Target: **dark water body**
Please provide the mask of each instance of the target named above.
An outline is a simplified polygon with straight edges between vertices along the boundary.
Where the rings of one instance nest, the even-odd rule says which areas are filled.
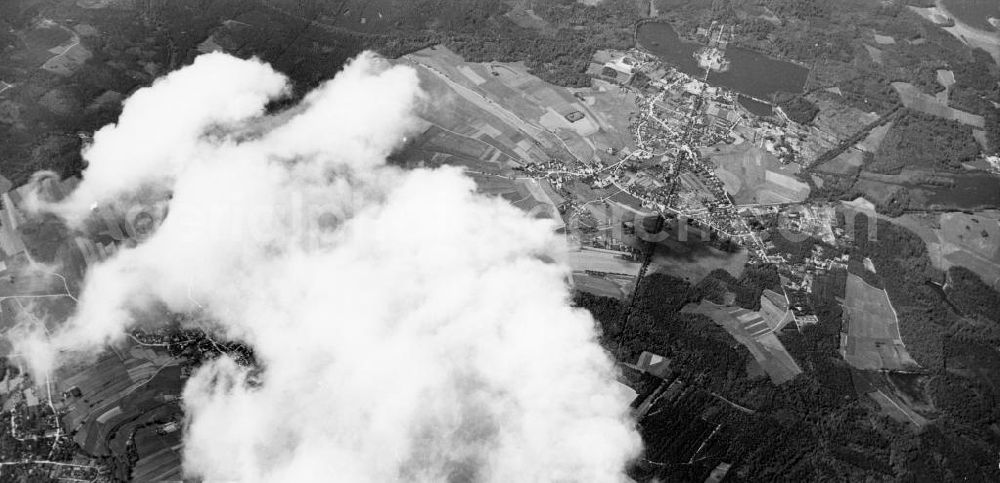
[[[763,99],[770,99],[773,94],[780,91],[794,93],[802,93],[809,73],[808,69],[793,63],[774,59],[753,51],[736,47],[729,47],[726,51],[726,57],[731,64],[727,71],[710,73],[708,80],[711,84],[725,87],[747,95]],[[701,78],[704,72],[692,55],[703,46],[696,43],[682,41],[676,31],[668,23],[650,22],[639,26],[637,33],[638,44],[686,74]]]
[[[927,200],[929,205],[938,205],[960,209],[974,209],[1000,206],[1000,178],[984,173],[964,174],[953,176],[954,186],[932,190]]]
[[[944,7],[955,17],[962,22],[967,24],[975,28],[990,32],[997,30],[988,22],[988,17],[1000,18],[1000,0],[943,0]]]
[[[680,71],[700,78],[704,70],[699,67],[693,55],[701,46],[697,43],[685,42],[681,40],[675,30],[669,24],[657,22],[648,22],[638,27],[637,34],[638,43],[647,50],[658,56],[662,60],[671,64]]]
[[[743,96],[739,96],[738,99],[739,104],[755,115],[760,116],[770,116],[773,112],[771,105],[757,101],[753,99]]]

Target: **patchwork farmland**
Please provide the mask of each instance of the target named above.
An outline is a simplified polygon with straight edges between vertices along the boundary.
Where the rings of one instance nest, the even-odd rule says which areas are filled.
[[[907,108],[928,114],[959,122],[977,128],[982,129],[985,125],[984,117],[949,107],[946,101],[925,93],[915,86],[904,82],[893,82],[892,85],[899,95],[903,103]]]
[[[727,191],[739,204],[758,203],[785,203],[802,201],[809,195],[810,189],[807,184],[795,179],[798,169],[794,167],[782,166],[776,157],[760,148],[745,143],[737,146],[718,147],[703,151],[705,155],[710,157],[716,167],[716,174],[723,182]]]
[[[143,424],[155,421],[167,421],[179,417],[180,410],[177,401],[181,388],[181,370],[176,359],[149,348],[134,346],[128,351],[108,350],[95,363],[73,369],[63,369],[58,387],[64,395],[67,412],[63,419],[68,429],[77,431],[73,439],[90,455],[121,454],[132,430]]]
[[[684,308],[685,312],[702,314],[709,317],[733,336],[736,340],[747,348],[756,362],[767,374],[773,383],[780,384],[794,379],[802,370],[774,333],[786,324],[787,304],[783,314],[776,316],[780,310],[774,305],[778,298],[773,292],[771,296],[762,296],[762,302],[766,299],[770,307],[766,313],[761,313],[738,307],[722,306],[703,299],[699,305],[691,304]]]
[[[849,274],[847,278],[846,295],[844,306],[844,319],[841,337],[841,354],[846,361],[855,368],[865,370],[898,370],[911,369],[919,367],[906,349],[901,338],[898,319],[886,292],[868,284],[857,275]]]

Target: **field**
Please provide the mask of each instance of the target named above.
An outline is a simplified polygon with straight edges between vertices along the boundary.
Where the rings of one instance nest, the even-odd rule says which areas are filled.
[[[864,47],[867,51],[869,55],[875,63],[880,64],[884,63],[883,55],[884,57],[884,52],[880,49],[870,45],[865,44]]]
[[[892,126],[891,121],[873,129],[865,139],[855,145],[853,149],[848,149],[831,160],[816,167],[817,172],[839,175],[848,174],[856,171],[860,169],[864,166],[864,153],[875,153],[879,148]]]
[[[693,285],[698,283],[714,270],[721,269],[725,270],[735,277],[739,276],[749,258],[749,254],[744,249],[734,253],[730,253],[705,245],[696,249],[685,247],[688,253],[682,253],[677,250],[677,244],[674,248],[666,250],[658,250],[654,257],[649,270],[654,273],[665,273],[683,279]]]
[[[19,60],[23,60],[23,66],[37,67],[53,56],[53,50],[58,49],[58,47],[71,39],[70,32],[51,22],[42,22],[35,28],[26,31],[20,36],[24,46],[24,50],[22,56]]]
[[[128,429],[149,421],[166,418],[180,411],[175,400],[181,389],[180,369],[175,360],[151,349],[134,347],[128,352],[118,349],[112,349],[105,352],[94,363],[61,369],[58,375],[58,390],[63,393],[79,390],[79,396],[69,395],[64,402],[66,413],[62,420],[68,429],[76,432],[74,439],[88,454],[107,455],[124,452],[124,445],[129,433]]]
[[[949,102],[949,98],[952,88],[956,81],[954,73],[952,70],[937,69],[936,72],[936,77],[937,81],[944,89],[943,91],[936,94],[936,98],[941,102],[945,103]]]
[[[499,165],[522,164],[527,162],[544,163],[550,158],[543,150],[556,148],[557,139],[545,137],[543,129],[523,122],[508,110],[496,103],[488,100],[473,89],[474,85],[457,69],[453,69],[448,75],[441,71],[453,62],[460,62],[461,58],[442,48],[425,50],[404,58],[403,62],[416,66],[427,65],[418,69],[422,87],[434,102],[426,103],[419,114],[429,127],[436,127],[439,131],[429,131],[416,142],[408,145],[407,149],[422,149],[424,143],[430,143],[426,150],[439,153],[443,148],[451,155],[458,154]],[[534,144],[532,136],[542,135],[541,144]],[[471,88],[459,82],[470,82]]]
[[[932,21],[938,18],[953,19],[955,25],[941,28],[960,41],[972,47],[982,49],[990,54],[996,62],[1000,63],[1000,40],[995,31],[987,31],[981,30],[952,15],[944,1],[940,0],[935,0],[935,6],[928,8],[919,8],[911,6],[910,8],[922,16]]]
[[[906,188],[898,184],[883,181],[876,179],[872,179],[860,178],[853,187],[863,194],[865,199],[875,204],[880,209],[890,204],[893,200],[901,197],[906,192]]]
[[[874,38],[875,42],[881,45],[890,45],[895,44],[895,39],[891,36],[882,35],[878,34],[874,34]]]
[[[905,210],[958,211],[974,211],[993,210],[1000,206],[1000,179],[981,172],[948,173],[926,169],[913,169],[904,167],[898,174],[880,174],[869,171],[861,171],[851,189],[860,193],[869,201],[875,204],[880,213],[898,216]]]
[[[899,332],[899,322],[886,292],[867,284],[857,275],[849,274],[847,279],[846,294],[844,306],[844,320],[841,338],[841,354],[847,362],[856,368],[866,370],[899,370],[916,368],[917,365],[905,348]]]
[[[640,263],[622,259],[619,252],[584,247],[579,250],[571,250],[569,253],[569,262],[572,268],[576,271],[588,271],[623,275],[634,277],[638,274],[640,267]]]
[[[875,153],[879,148],[892,127],[892,123],[889,122],[872,129],[867,137],[855,146],[855,147],[864,152]]]
[[[621,300],[625,299],[633,287],[635,282],[634,277],[628,277],[613,275],[593,275],[585,273],[574,272],[572,276],[574,288],[578,290],[600,296],[615,298]]]
[[[884,414],[901,423],[910,424],[919,429],[926,425],[928,420],[916,411],[934,412],[934,408],[925,400],[919,382],[913,383],[912,379],[921,377],[907,374],[893,374],[856,371],[851,371],[856,394],[868,396],[879,408]]]
[[[897,421],[905,423],[911,423],[918,428],[927,425],[927,420],[923,417],[904,404],[902,404],[896,399],[882,391],[876,391],[867,394],[870,398],[874,400],[886,414]]]
[[[830,160],[820,165],[815,168],[817,172],[838,175],[844,175],[860,170],[864,164],[864,152],[857,149],[849,149]]]
[[[552,27],[549,23],[540,17],[531,10],[529,5],[514,5],[509,12],[504,15],[518,26],[528,29],[533,29],[550,36],[555,34],[558,31]],[[517,2],[523,4],[524,2]]]
[[[974,28],[990,32],[994,32],[998,29],[988,21],[991,18],[1000,19],[1000,4],[992,0],[943,0],[942,5],[948,9],[949,13],[955,16],[957,20],[963,21]]]
[[[570,249],[568,253],[568,262],[573,272],[573,283],[576,289],[597,295],[622,299],[631,291],[641,266],[639,262],[628,260],[624,258],[625,253],[612,250],[601,249],[584,246]]]
[[[892,85],[899,95],[903,103],[907,108],[935,116],[959,122],[977,128],[981,129],[986,125],[983,117],[949,107],[947,103],[936,97],[925,93],[912,84],[904,82],[893,82]]]
[[[556,204],[550,196],[547,182],[533,179],[520,179],[514,180],[494,175],[484,175],[470,172],[470,177],[475,180],[479,192],[489,195],[501,197],[522,210],[531,213],[534,217],[551,219],[554,224],[553,230],[558,230],[565,227],[565,223],[560,215]]]
[[[46,61],[41,68],[53,73],[64,76],[70,76],[75,72],[88,60],[92,57],[92,53],[79,43],[66,48],[65,50]]]
[[[588,164],[599,160],[608,161],[607,148],[619,149],[633,145],[628,129],[628,116],[634,106],[634,95],[620,92],[617,87],[599,84],[592,88],[570,89],[551,85],[528,73],[528,68],[522,63],[469,63],[444,47],[439,46],[419,51],[404,57],[403,61],[422,68],[421,79],[445,87],[445,99],[461,98],[501,120],[503,125],[491,124],[500,131],[510,135],[520,133],[528,139],[535,138],[541,148],[552,151],[563,150],[581,162]],[[426,117],[432,121],[449,115],[434,108]],[[566,116],[570,115],[582,118],[571,122]]]
[[[735,339],[747,348],[758,365],[763,368],[774,384],[781,384],[794,378],[803,371],[790,355],[775,334],[765,317],[756,312],[737,307],[721,306],[703,299],[699,305],[690,304],[683,309],[684,312],[706,315],[732,335]]]
[[[918,234],[927,245],[929,257],[936,268],[944,270],[956,265],[968,268],[980,276],[985,283],[996,289],[1000,289],[1000,211],[985,211],[972,214],[957,212],[923,215],[907,214],[892,221],[903,226]]]
[[[878,119],[878,114],[861,110],[844,104],[839,96],[825,91],[808,94],[807,99],[816,105],[820,110],[812,123],[820,133],[831,135],[836,139],[845,139],[854,134],[860,126],[864,126]]]
[[[797,165],[782,166],[774,156],[763,149],[755,147],[747,143],[733,146],[718,146],[703,150],[703,154],[711,158],[716,167],[716,173],[725,185],[726,191],[730,193],[738,204],[761,204],[799,202],[805,200],[809,193],[809,186],[795,177],[798,171]]]
[[[181,479],[181,461],[180,450],[182,443],[180,430],[161,435],[156,429],[151,427],[138,429],[135,436],[136,452],[139,458],[135,465],[132,475],[134,481],[168,481]]]
[[[787,299],[784,294],[779,294],[770,290],[764,290],[761,297],[761,307],[759,312],[770,330],[777,332],[795,319],[789,308]]]
[[[945,245],[942,249],[946,254],[961,250],[966,251],[988,263],[1000,264],[1000,220],[1000,213],[994,212],[986,212],[976,215],[956,212],[942,214],[939,221],[940,225],[940,234]]]

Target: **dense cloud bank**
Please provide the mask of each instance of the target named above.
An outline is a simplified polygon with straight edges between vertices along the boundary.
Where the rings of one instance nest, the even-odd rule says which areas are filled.
[[[202,366],[189,380],[183,394],[187,419],[183,462],[188,475],[209,480],[282,481],[620,481],[626,460],[638,451],[639,439],[627,414],[628,395],[614,380],[614,365],[596,342],[590,314],[569,305],[561,243],[547,221],[531,219],[502,200],[476,195],[474,183],[455,168],[404,171],[385,165],[385,159],[416,126],[415,112],[424,101],[416,72],[364,54],[289,110],[267,114],[267,105],[289,94],[288,79],[261,62],[211,53],[128,98],[118,123],[99,130],[84,155],[89,164],[79,188],[62,203],[39,206],[82,228],[95,206],[115,205],[128,214],[143,209],[166,217],[152,236],[89,269],[77,313],[57,332],[20,341],[36,370],[45,371],[70,354],[93,353],[122,339],[148,309],[162,307],[212,320],[219,335],[251,344],[263,370],[247,385],[248,371],[225,357]]]

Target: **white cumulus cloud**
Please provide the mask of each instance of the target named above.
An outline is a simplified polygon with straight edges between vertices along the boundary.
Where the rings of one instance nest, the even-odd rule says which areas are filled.
[[[76,193],[50,209],[78,226],[96,205],[147,206],[158,199],[169,204],[164,222],[146,240],[89,269],[77,313],[54,334],[24,341],[41,365],[57,360],[57,354],[90,353],[121,340],[142,310],[159,306],[209,319],[218,335],[250,344],[263,370],[252,375],[225,357],[206,364],[192,375],[183,393],[186,418],[184,461],[186,474],[211,481],[369,481],[600,482],[624,480],[624,464],[639,450],[639,438],[628,415],[628,393],[615,382],[615,366],[597,343],[593,318],[570,305],[561,243],[547,221],[530,218],[506,202],[476,194],[474,183],[455,168],[404,171],[385,164],[386,158],[416,124],[415,112],[424,98],[415,72],[365,53],[286,112],[267,114],[267,104],[290,92],[286,78],[259,61],[210,54],[138,92],[126,102],[119,122],[98,132],[85,155],[90,164]]]

